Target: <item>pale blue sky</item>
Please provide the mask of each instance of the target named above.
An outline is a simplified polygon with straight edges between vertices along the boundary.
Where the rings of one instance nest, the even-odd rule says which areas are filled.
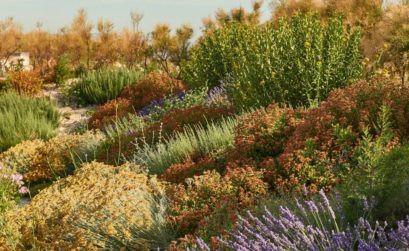
[[[89,19],[96,23],[99,17],[106,18],[114,22],[116,29],[121,29],[125,26],[130,26],[130,18],[129,13],[132,11],[137,11],[144,14],[144,18],[141,23],[141,29],[146,32],[151,31],[156,23],[161,22],[166,22],[175,27],[185,23],[191,24],[195,29],[196,37],[200,30],[202,18],[210,15],[214,15],[215,11],[220,8],[230,9],[234,7],[241,6],[247,8],[251,8],[251,0],[0,0],[0,20],[11,16],[24,27],[26,31],[34,28],[37,21],[41,21],[46,29],[53,33],[63,26],[70,24],[73,17],[79,8],[85,8],[89,14]],[[265,0],[265,16],[269,15],[268,3]]]

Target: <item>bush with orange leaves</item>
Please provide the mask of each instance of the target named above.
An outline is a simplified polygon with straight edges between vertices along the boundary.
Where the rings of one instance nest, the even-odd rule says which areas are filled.
[[[8,79],[9,80],[7,80],[10,86],[20,94],[31,94],[31,95],[39,93],[42,87],[43,83],[39,73],[36,71],[14,71],[9,74]]]
[[[186,90],[184,84],[179,80],[175,79],[164,73],[158,72],[153,72],[135,84],[125,87],[122,91],[117,100],[109,101],[107,104],[100,106],[90,119],[88,124],[90,128],[96,128],[100,129],[109,124],[117,118],[123,117],[130,113],[136,113],[154,100],[158,100],[172,93],[177,93]]]
[[[240,158],[257,162],[257,167],[266,170],[265,178],[274,190],[294,190],[306,185],[313,191],[317,191],[321,188],[329,189],[336,183],[347,166],[353,164],[354,149],[359,143],[367,129],[372,136],[377,137],[381,131],[383,116],[382,107],[388,107],[390,114],[389,118],[394,138],[395,145],[409,140],[409,87],[381,81],[376,81],[369,83],[363,81],[354,84],[347,88],[332,91],[327,100],[321,103],[318,107],[307,110],[296,110],[274,106],[268,108],[266,112],[258,111],[244,117],[239,124],[236,131],[236,150],[230,158],[235,159]]]
[[[262,181],[262,173],[253,169],[254,168],[248,166],[244,168],[228,169],[224,176],[215,171],[206,171],[203,175],[190,178],[186,180],[186,185],[179,184],[171,187],[168,192],[171,202],[170,206],[171,214],[170,221],[175,223],[179,236],[201,232],[209,236],[215,236],[220,233],[221,225],[232,224],[235,220],[237,210],[241,210],[253,205],[267,193],[267,184]],[[213,231],[211,233],[205,231]]]

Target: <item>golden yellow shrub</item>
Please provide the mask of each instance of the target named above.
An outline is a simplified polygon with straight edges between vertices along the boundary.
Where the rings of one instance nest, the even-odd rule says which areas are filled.
[[[140,173],[141,168],[133,164],[126,164],[119,167],[115,167],[95,162],[91,162],[78,169],[73,175],[58,181],[35,196],[30,204],[7,215],[9,224],[20,232],[21,245],[18,249],[25,250],[33,248],[44,250],[94,250],[98,247],[105,247],[104,238],[89,240],[90,232],[82,227],[84,223],[98,228],[100,233],[122,239],[127,237],[131,238],[130,234],[131,228],[137,226],[148,230],[152,223],[153,216],[152,207],[156,197],[164,195],[164,189],[162,185],[155,177],[151,178],[144,174]],[[146,242],[141,239],[141,245]]]
[[[33,182],[54,179],[59,176],[74,169],[76,162],[80,162],[85,160],[90,157],[104,139],[105,136],[100,132],[91,132],[89,131],[83,134],[61,134],[45,142],[40,140],[28,141],[23,142],[5,152],[0,155],[0,162],[7,168],[15,170],[24,175],[25,182]]]

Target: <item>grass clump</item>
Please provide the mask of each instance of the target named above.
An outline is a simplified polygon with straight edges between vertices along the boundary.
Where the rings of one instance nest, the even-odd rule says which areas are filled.
[[[8,92],[0,95],[0,152],[5,150],[25,140],[38,138],[45,139],[52,137],[55,133],[55,129],[58,128],[60,115],[57,110],[56,106],[50,101],[43,98],[35,98],[24,96],[20,96],[13,92]]]
[[[103,104],[110,100],[115,99],[121,92],[124,87],[132,84],[142,77],[142,73],[136,70],[120,69],[111,70],[109,69],[103,69],[99,70],[93,71],[87,73],[83,75],[78,83],[74,88],[74,92],[77,94],[81,101],[87,104]]]
[[[234,128],[236,123],[236,119],[228,118],[216,124],[210,123],[206,126],[206,130],[202,125],[197,125],[193,127],[186,127],[181,133],[176,133],[175,137],[159,142],[156,146],[151,146],[147,143],[142,146],[136,145],[136,149],[132,158],[135,163],[147,167],[152,174],[162,174],[167,168],[173,164],[182,163],[190,158],[194,155],[199,155],[203,156],[211,153],[217,150],[219,151],[227,148],[233,145],[234,139]]]

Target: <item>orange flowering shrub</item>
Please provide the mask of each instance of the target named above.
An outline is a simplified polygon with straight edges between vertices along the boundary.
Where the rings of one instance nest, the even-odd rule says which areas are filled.
[[[267,193],[267,184],[262,181],[262,173],[250,167],[229,170],[229,168],[224,176],[215,171],[206,171],[203,175],[190,178],[186,180],[186,186],[181,184],[169,188],[168,195],[171,201],[170,209],[171,215],[170,220],[175,223],[178,233],[182,236],[206,229],[215,231],[214,235],[218,235],[220,227],[218,224],[227,224],[221,221],[234,222],[236,215],[236,210],[240,210],[250,206]]]
[[[44,250],[95,250],[99,249],[110,250],[109,245],[106,238],[96,238],[84,225],[91,226],[99,231],[102,237],[107,236],[118,239],[124,242],[132,237],[130,232],[132,227],[140,227],[146,230],[151,228],[154,215],[151,209],[157,198],[164,195],[163,185],[155,179],[139,173],[141,167],[131,164],[126,164],[119,167],[114,167],[94,162],[77,169],[74,175],[57,181],[51,186],[41,191],[28,205],[13,212],[8,213],[6,221],[8,226],[18,230],[21,242],[19,250],[29,250],[33,248]],[[148,250],[147,245],[148,241],[140,239],[140,246],[134,246],[135,250]],[[4,247],[5,243],[0,243]]]
[[[186,88],[182,81],[172,78],[168,74],[160,72],[152,72],[143,79],[136,84],[125,87],[123,91],[121,92],[120,97],[130,100],[134,109],[138,111],[150,103],[151,101],[160,99],[167,95],[171,93],[177,93],[186,90]]]
[[[123,117],[130,113],[136,113],[151,102],[162,98],[169,94],[183,91],[187,89],[181,81],[173,78],[164,73],[157,72],[153,72],[140,81],[133,85],[128,86],[124,88],[118,98],[118,99],[110,101],[104,105],[100,106],[95,113],[89,120],[89,127],[95,129],[101,129],[108,124],[112,123],[117,118]]]
[[[42,85],[42,81],[38,72],[36,71],[14,71],[16,72],[12,72],[9,74],[9,78],[8,80],[12,88],[18,92],[20,94],[24,93],[25,94],[37,94],[41,89]]]

